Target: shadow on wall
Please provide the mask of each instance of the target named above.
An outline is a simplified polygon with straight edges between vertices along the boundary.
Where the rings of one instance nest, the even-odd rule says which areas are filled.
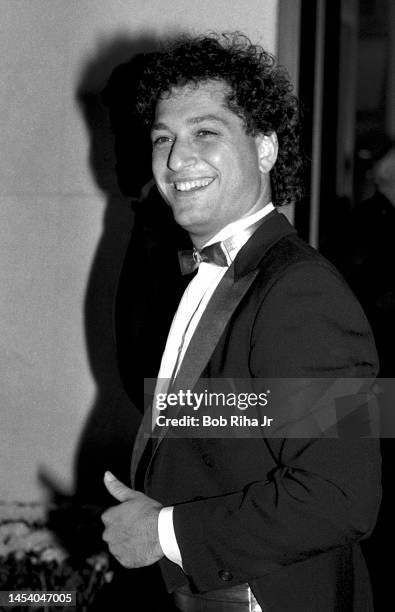
[[[131,204],[139,199],[141,188],[150,178],[150,148],[131,111],[132,98],[143,53],[152,50],[157,43],[153,37],[147,35],[137,39],[119,38],[100,49],[83,71],[78,89],[77,96],[88,130],[90,141],[90,166],[95,181],[107,197],[102,234],[93,260],[85,298],[85,327],[88,355],[91,368],[97,387],[97,396],[81,437],[75,463],[76,479],[76,496],[83,501],[88,497],[105,503],[111,501],[104,489],[102,482],[104,471],[108,468],[128,485],[131,452],[140,417],[124,391],[119,375],[114,334],[114,304],[119,276],[133,225],[134,217]],[[104,104],[102,92],[114,67],[131,58],[136,68],[136,80],[130,83],[124,92],[118,90],[115,95],[120,98],[122,110],[117,121],[123,121],[123,126],[114,133],[107,108]],[[133,350],[130,346],[129,365],[133,370]],[[131,121],[125,124],[126,111],[129,105]],[[126,161],[120,152],[128,150]]]
[[[125,391],[125,375],[130,382],[128,392],[138,381],[138,366],[140,362],[139,347],[130,345],[131,336],[118,325],[118,350],[123,356],[123,383],[121,379],[114,333],[114,305],[120,274],[126,254],[131,264],[132,278],[127,278],[128,270],[123,272],[123,285],[127,287],[125,304],[119,299],[117,320],[128,318],[133,326],[132,313],[128,312],[129,304],[139,303],[146,273],[133,238],[128,248],[131,232],[141,204],[141,189],[151,178],[151,146],[131,110],[138,73],[144,62],[144,53],[151,51],[157,46],[157,40],[148,33],[137,38],[122,35],[101,45],[82,71],[77,93],[77,99],[86,124],[90,140],[90,166],[94,179],[107,198],[102,232],[92,264],[85,297],[85,331],[90,365],[97,387],[97,394],[80,439],[75,460],[75,495],[71,498],[64,495],[49,473],[42,472],[39,477],[57,508],[51,515],[51,525],[70,552],[75,556],[88,555],[103,548],[101,514],[104,508],[118,503],[106,492],[103,483],[104,470],[109,469],[128,485],[131,454],[134,440],[140,420],[140,414]],[[114,581],[91,610],[124,609],[125,601],[134,602],[138,591],[144,590],[147,610],[172,610],[155,567],[138,570],[124,570],[114,561],[116,568]],[[122,63],[128,60],[128,82],[125,82]],[[160,203],[154,198],[152,214]],[[112,72],[111,87],[104,88]],[[155,589],[149,588],[153,580]]]

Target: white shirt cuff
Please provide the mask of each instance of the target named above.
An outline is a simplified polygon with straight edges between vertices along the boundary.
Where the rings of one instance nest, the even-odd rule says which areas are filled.
[[[158,518],[158,533],[160,545],[165,556],[171,561],[179,565],[183,569],[181,555],[176,538],[173,521],[173,506],[169,507],[165,507],[160,510]]]

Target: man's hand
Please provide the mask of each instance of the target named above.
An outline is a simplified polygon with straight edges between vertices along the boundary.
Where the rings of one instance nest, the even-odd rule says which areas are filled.
[[[105,511],[102,515],[102,520],[105,526],[103,538],[107,543],[110,551],[119,562],[126,568],[134,568],[151,565],[164,556],[159,543],[158,532],[158,516],[162,507],[159,503],[140,492],[131,489],[118,480],[111,472],[106,472],[104,478],[104,484],[111,495],[121,503]]]

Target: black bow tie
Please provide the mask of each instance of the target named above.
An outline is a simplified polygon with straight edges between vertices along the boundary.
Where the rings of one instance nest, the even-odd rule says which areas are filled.
[[[217,242],[207,246],[200,250],[195,249],[179,251],[178,254],[182,275],[190,274],[198,268],[201,262],[209,262],[221,267],[228,267],[232,262],[235,249],[240,249],[262,223],[264,219],[260,218],[254,223],[221,242]]]
[[[198,250],[195,248],[188,250],[183,250],[178,252],[178,256],[182,275],[190,274],[198,268],[201,262],[206,262],[214,264],[221,267],[227,267],[230,263],[226,254],[226,248],[222,242],[218,242]]]

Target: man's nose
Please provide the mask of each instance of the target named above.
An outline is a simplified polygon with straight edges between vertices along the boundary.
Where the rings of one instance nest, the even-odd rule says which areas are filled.
[[[188,142],[177,139],[173,144],[168,158],[168,167],[170,170],[178,172],[183,169],[188,167],[193,166],[196,160],[196,155],[192,147]]]

